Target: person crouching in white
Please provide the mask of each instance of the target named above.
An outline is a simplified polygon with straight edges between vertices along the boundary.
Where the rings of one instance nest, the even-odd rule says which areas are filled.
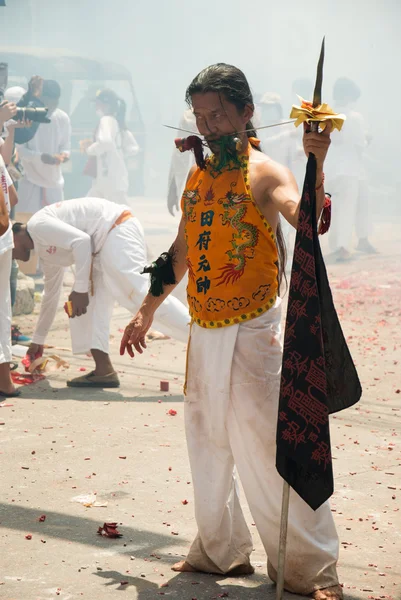
[[[147,293],[149,285],[148,275],[140,274],[147,262],[145,238],[140,222],[132,215],[128,206],[120,205],[101,198],[82,198],[65,201],[38,211],[25,226],[20,223],[13,224],[14,238],[13,257],[25,261],[29,260],[30,252],[34,248],[39,257],[44,275],[44,292],[39,317],[28,353],[32,356],[42,355],[45,340],[56,314],[65,267],[75,264],[75,281],[69,299],[72,304],[72,317],[70,323],[73,353],[78,354],[91,352],[96,365],[95,370],[86,375],[67,381],[69,387],[119,387],[119,379],[112,365],[109,354],[109,338],[110,322],[115,299],[132,313],[136,312]],[[190,319],[188,309],[176,298],[170,296],[168,304],[164,303],[156,316],[155,327],[161,332],[187,343]]]
[[[2,156],[0,154],[0,287],[1,291],[0,298],[0,399],[20,396],[21,392],[15,388],[10,375],[10,365],[12,358],[11,327],[11,306],[10,281],[13,241],[12,231],[9,216],[10,209],[9,190],[10,186],[15,194],[12,181],[7,172]]]

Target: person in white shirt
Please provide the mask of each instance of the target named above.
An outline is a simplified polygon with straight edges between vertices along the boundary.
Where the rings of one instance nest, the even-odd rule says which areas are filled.
[[[147,262],[145,238],[140,222],[131,215],[129,207],[117,204],[104,199],[87,197],[62,202],[42,209],[33,216],[26,225],[14,224],[14,257],[21,260],[29,260],[30,251],[34,248],[39,256],[44,275],[44,293],[39,317],[28,353],[33,356],[41,355],[46,337],[56,314],[65,267],[75,264],[75,281],[69,299],[72,303],[73,311],[70,323],[73,354],[91,352],[96,364],[95,371],[67,382],[70,387],[118,387],[119,379],[111,363],[109,355],[109,328],[115,299],[133,314],[137,311],[148,290],[149,284],[148,275],[140,274]],[[188,310],[178,299],[171,297],[169,303],[164,303],[156,315],[155,327],[162,332],[184,342],[188,339],[190,317]]]
[[[29,142],[22,144],[17,144],[17,148],[24,170],[24,175],[19,184],[19,210],[23,212],[34,213],[44,207],[63,200],[64,180],[61,165],[69,159],[71,146],[71,126],[69,116],[58,107],[61,90],[59,84],[52,80],[44,80],[40,99],[49,110],[48,115],[51,121],[49,124],[41,124],[33,138]]]
[[[180,212],[179,204],[184,190],[189,171],[195,163],[195,158],[193,152],[179,152],[174,148],[171,159],[168,180],[167,205],[170,214],[174,216],[174,211]],[[191,108],[184,111],[177,130],[177,137],[186,137],[189,130],[199,135],[195,117]]]
[[[125,161],[125,157],[134,157],[139,151],[139,147],[134,137],[127,127],[125,122],[126,106],[125,101],[118,97],[111,89],[105,89],[98,92],[96,96],[96,111],[100,120],[94,136],[94,140],[81,140],[81,150],[89,156],[85,173],[93,177],[93,184],[87,195],[89,197],[100,197],[123,205],[127,200],[128,189],[129,185],[128,172]]]
[[[369,189],[367,179],[367,174],[364,164],[364,153],[370,141],[370,136],[365,122],[361,114],[355,110],[354,106],[361,93],[359,87],[351,80],[345,77],[339,79],[335,82],[333,92],[334,108],[336,112],[345,114],[347,118],[340,135],[338,131],[333,132],[331,147],[327,162],[326,170],[327,188],[332,195],[333,203],[332,219],[329,235],[329,245],[335,259],[339,262],[347,261],[352,258],[351,250],[352,238],[354,230],[359,241],[356,249],[361,252],[374,255],[378,251],[372,246],[368,238],[371,233],[371,226],[369,206]]]
[[[10,281],[13,241],[12,229],[9,215],[11,207],[10,196],[10,190],[12,194],[11,198],[16,198],[15,191],[10,177],[5,166],[2,156],[0,154],[0,287],[1,291],[0,296],[0,399],[19,396],[21,392],[15,388],[10,375],[10,365],[12,358],[11,329],[11,306]]]

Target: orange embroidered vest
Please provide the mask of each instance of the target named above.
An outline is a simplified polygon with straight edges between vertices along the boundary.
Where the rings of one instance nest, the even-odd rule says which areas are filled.
[[[187,246],[188,281],[187,291],[190,314],[195,323],[203,327],[212,328],[227,326],[255,318],[267,311],[275,302],[278,286],[278,256],[273,229],[264,217],[252,197],[249,179],[249,146],[247,152],[240,156],[240,168],[229,164],[217,172],[215,156],[208,158],[205,171],[197,169],[188,182],[182,197],[181,206],[185,224],[185,235]]]

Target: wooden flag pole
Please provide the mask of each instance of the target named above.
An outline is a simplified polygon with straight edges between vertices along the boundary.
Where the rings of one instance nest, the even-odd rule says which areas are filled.
[[[289,509],[290,486],[284,479],[283,481],[282,505],[281,512],[279,546],[276,591],[276,600],[282,600],[284,585],[285,559],[286,559],[287,534]]]
[[[276,600],[282,600],[284,585],[285,561],[286,557],[287,537],[289,509],[290,485],[283,479],[283,487],[280,530],[277,574]],[[318,107],[321,103],[322,86],[323,76],[323,68],[325,48],[325,39],[323,37],[317,71],[316,81],[313,96],[313,107]],[[311,122],[311,132],[319,132],[319,122]],[[316,204],[312,201],[312,210],[316,210]]]

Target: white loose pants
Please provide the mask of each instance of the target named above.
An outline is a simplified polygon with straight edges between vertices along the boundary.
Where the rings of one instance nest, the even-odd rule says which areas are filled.
[[[18,188],[18,203],[16,208],[16,212],[25,212],[33,214],[44,207],[64,200],[64,193],[62,187],[50,188],[41,187],[29,181],[24,177],[19,181]]]
[[[195,511],[198,533],[185,560],[198,570],[223,574],[240,565],[248,565],[253,545],[239,502],[237,485],[234,473],[235,466],[243,486],[248,504],[269,560],[269,574],[274,580],[278,562],[280,517],[283,482],[275,467],[276,443],[276,432],[282,351],[280,339],[280,300],[275,306],[261,316],[245,323],[211,330],[192,324],[188,353],[187,394],[185,400],[185,425],[195,496]],[[338,557],[338,539],[329,504],[325,503],[315,512],[291,489],[289,516],[285,586],[287,590],[302,594],[337,584],[336,562]]]
[[[363,239],[368,237],[372,232],[369,186],[367,181],[361,180],[355,176],[340,176],[327,183],[326,188],[332,195],[332,211],[331,224],[329,232],[329,243],[331,251],[335,251],[341,248],[351,251],[353,233],[355,232],[358,239]]]
[[[117,190],[111,186],[106,187],[95,181],[87,194],[87,197],[98,198],[102,198],[114,202],[118,204],[127,204],[128,196],[127,192],[119,190]]]
[[[12,249],[10,249],[0,255],[0,332],[0,364],[11,362],[12,358],[11,327],[11,304],[10,283],[10,279],[12,259]]]
[[[143,230],[137,218],[131,218],[110,231],[99,254],[95,257],[93,277],[94,285],[94,296],[90,298],[90,302],[86,315],[69,320],[72,340],[72,349],[74,354],[86,353],[91,349],[97,349],[109,353],[110,322],[115,300],[132,313],[136,313],[148,291],[149,285],[149,276],[141,272],[147,263],[146,246]],[[176,298],[170,295],[155,313],[154,327],[163,333],[185,343],[188,342],[190,316],[187,308]]]

